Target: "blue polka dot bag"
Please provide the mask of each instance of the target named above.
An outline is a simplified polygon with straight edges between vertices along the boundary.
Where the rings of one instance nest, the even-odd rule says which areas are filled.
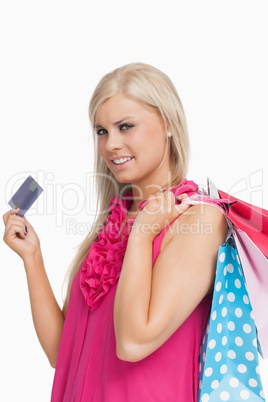
[[[253,402],[265,401],[259,370],[258,346],[259,346],[253,314],[239,257],[233,235],[231,235],[226,242],[219,247],[217,260],[216,273],[211,312],[202,342],[199,363],[199,379],[198,402],[215,402],[228,401],[232,402],[247,401]]]

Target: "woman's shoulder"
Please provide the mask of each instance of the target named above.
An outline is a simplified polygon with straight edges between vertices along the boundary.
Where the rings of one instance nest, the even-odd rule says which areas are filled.
[[[191,243],[198,237],[211,241],[213,236],[215,236],[219,239],[215,243],[224,242],[228,233],[228,224],[225,215],[222,210],[213,204],[207,203],[203,203],[201,204],[191,205],[183,214],[179,215],[177,219],[175,219],[169,227],[165,234],[162,242],[163,242],[161,249],[165,248],[170,242],[175,246],[185,238]]]
[[[192,205],[190,203],[190,208],[178,217],[178,219],[189,221],[200,218],[203,218],[207,220],[222,219],[223,221],[227,219],[225,219],[225,215],[223,211],[216,202],[215,204],[210,197],[206,198],[200,203]],[[197,196],[192,199],[199,197]]]

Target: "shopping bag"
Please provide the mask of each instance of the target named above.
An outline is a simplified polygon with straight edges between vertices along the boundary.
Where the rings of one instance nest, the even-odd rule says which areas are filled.
[[[211,311],[207,326],[201,346],[199,365],[199,379],[198,402],[215,402],[226,401],[235,402],[247,400],[251,402],[265,401],[259,370],[259,364],[257,346],[257,336],[252,308],[246,287],[243,272],[234,239],[231,235],[228,240],[219,247],[218,251],[215,282]]]
[[[236,227],[241,230],[244,231],[253,242],[268,259],[268,211],[259,207],[255,206],[228,194],[218,189],[219,196],[215,197],[220,198],[227,199],[230,206],[228,209],[227,216]],[[210,179],[207,180],[211,183]]]
[[[268,358],[268,316],[265,310],[268,305],[268,260],[266,256],[268,248],[268,234],[266,233],[268,226],[268,211],[254,206],[231,196],[229,194],[221,192],[226,198],[222,199],[216,187],[208,177],[208,193],[203,189],[199,190],[199,197],[194,197],[184,198],[183,201],[190,204],[197,204],[201,202],[207,202],[216,205],[225,213],[229,229],[227,240],[232,233],[236,244],[239,256],[241,261],[249,295],[255,318],[255,322],[257,330],[258,349],[263,359]],[[245,229],[245,232],[240,229]]]
[[[254,314],[257,331],[258,348],[259,352],[264,359],[268,357],[268,316],[267,312],[268,300],[268,260],[256,246],[252,241],[247,234],[234,226],[233,227],[233,234],[242,266],[253,311]]]
[[[261,208],[237,198],[221,190],[218,190],[210,178],[207,178],[207,184],[208,188],[207,193],[203,188],[199,190],[199,194],[207,195],[211,198],[223,208],[224,208],[229,219],[237,228],[245,232],[262,253],[268,258],[268,210]]]
[[[222,203],[229,219],[235,226],[237,228],[245,232],[247,235],[264,255],[268,258],[268,210],[256,206],[248,203],[216,188],[210,178],[207,178],[208,191],[207,192],[203,189],[199,190],[200,194],[203,194],[207,195],[222,206]]]
[[[242,265],[244,274],[251,303],[254,314],[258,337],[258,350],[263,358],[268,358],[268,316],[266,311],[268,304],[268,211],[248,203],[232,196],[227,193],[217,189],[210,179],[207,179],[208,187],[208,193],[217,199],[224,197],[225,204],[227,211],[226,215],[232,223],[234,238]]]

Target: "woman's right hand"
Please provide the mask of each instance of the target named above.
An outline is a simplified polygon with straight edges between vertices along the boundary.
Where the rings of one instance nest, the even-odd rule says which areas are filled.
[[[21,217],[16,215],[20,208],[10,210],[3,215],[3,219],[5,226],[5,230],[3,238],[4,242],[24,260],[24,261],[35,254],[40,251],[41,252],[40,246],[40,242],[38,237],[32,226],[25,217]],[[25,226],[27,226],[28,234],[25,230]]]

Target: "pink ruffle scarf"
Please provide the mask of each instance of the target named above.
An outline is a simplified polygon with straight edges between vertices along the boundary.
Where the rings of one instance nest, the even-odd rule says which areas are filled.
[[[106,223],[98,233],[98,239],[92,243],[87,256],[81,265],[80,278],[80,286],[85,298],[86,303],[90,310],[95,310],[100,304],[104,297],[108,292],[111,287],[119,278],[123,262],[129,236],[135,217],[129,218],[124,226],[123,232],[124,238],[121,242],[121,227],[133,200],[132,192],[128,192],[121,198],[117,195],[113,196],[108,207],[111,213],[107,218]],[[185,193],[189,196],[198,193],[198,185],[192,181],[185,179],[180,186],[171,189],[175,196]],[[142,210],[148,200],[143,200],[139,205],[139,209]]]

